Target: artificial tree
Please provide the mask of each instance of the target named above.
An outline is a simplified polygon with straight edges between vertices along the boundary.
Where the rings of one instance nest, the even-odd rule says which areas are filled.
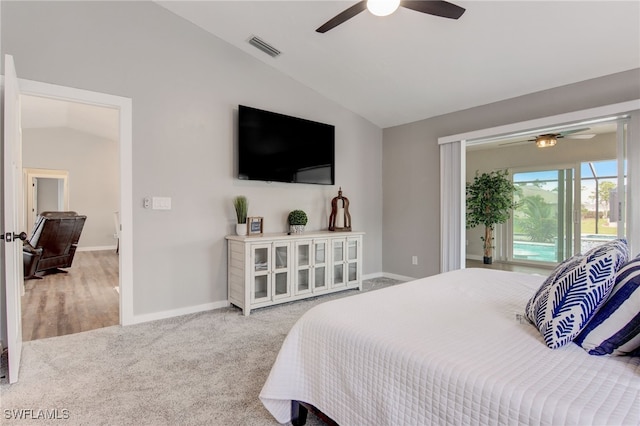
[[[483,242],[484,256],[483,260],[485,264],[492,264],[493,239],[494,225],[504,223],[509,219],[511,210],[517,207],[514,197],[517,188],[509,178],[508,170],[499,170],[479,174],[477,171],[473,183],[466,182],[466,220],[467,228],[472,228],[479,225],[485,225],[485,235],[480,238]]]

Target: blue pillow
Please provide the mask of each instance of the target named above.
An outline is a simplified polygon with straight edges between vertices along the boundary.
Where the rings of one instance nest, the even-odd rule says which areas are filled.
[[[616,281],[610,296],[604,304],[574,341],[592,355],[612,355],[616,356],[627,355],[640,355],[640,255],[621,267],[616,277]]]
[[[615,283],[616,271],[628,260],[628,248],[626,240],[618,239],[592,249],[583,255],[576,255],[562,262],[550,275],[527,303],[525,315],[539,330],[547,346],[552,349],[559,348],[574,340],[607,299]]]

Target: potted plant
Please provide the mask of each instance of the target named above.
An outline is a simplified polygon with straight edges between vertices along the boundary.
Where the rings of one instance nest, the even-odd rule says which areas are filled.
[[[233,203],[236,213],[237,220],[236,229],[236,235],[247,235],[247,222],[248,202],[246,196],[236,196],[233,201]]]
[[[305,212],[301,210],[294,210],[289,213],[288,217],[288,221],[290,226],[290,233],[294,234],[298,234],[303,232],[306,224],[307,224],[308,218]]]
[[[517,206],[513,196],[517,189],[508,176],[508,170],[501,170],[479,174],[477,171],[473,183],[467,182],[466,191],[466,228],[472,228],[478,225],[485,225],[485,235],[480,238],[483,242],[484,254],[483,263],[492,264],[493,234],[495,225],[505,223],[510,217],[509,212]]]

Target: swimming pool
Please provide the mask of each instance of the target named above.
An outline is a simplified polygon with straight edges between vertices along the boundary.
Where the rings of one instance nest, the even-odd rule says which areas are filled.
[[[513,246],[513,260],[525,260],[547,262],[558,263],[556,245],[552,243],[540,243],[524,241],[514,241]],[[583,253],[594,247],[602,244],[607,241],[617,238],[611,235],[605,235],[583,234],[581,240],[581,252]]]
[[[514,260],[525,260],[549,262],[557,262],[557,252],[555,244],[549,243],[524,242],[518,241],[514,241],[513,246],[513,256]]]

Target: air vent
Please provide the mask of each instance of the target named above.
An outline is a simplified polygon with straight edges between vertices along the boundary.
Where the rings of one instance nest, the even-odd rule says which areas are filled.
[[[282,53],[280,51],[267,43],[256,36],[253,36],[247,41],[252,45],[267,54],[273,57],[276,57]]]

